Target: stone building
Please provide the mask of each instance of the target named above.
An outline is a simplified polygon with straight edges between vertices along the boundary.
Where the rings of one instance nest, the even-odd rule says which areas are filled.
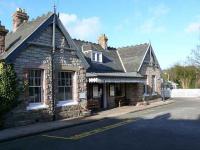
[[[0,61],[4,61],[13,64],[19,80],[19,84],[24,90],[20,92],[19,105],[6,115],[5,122],[7,127],[12,126],[16,126],[34,123],[34,122],[49,121],[56,119],[79,117],[88,109],[104,109],[116,107],[123,105],[135,105],[145,100],[149,100],[154,99],[160,96],[160,88],[161,83],[160,76],[160,67],[153,50],[151,44],[143,44],[134,46],[119,48],[108,47],[108,38],[104,35],[100,36],[98,40],[98,44],[74,39],[72,39],[67,31],[64,27],[59,18],[55,13],[49,13],[30,21],[28,16],[25,10],[19,9],[13,15],[13,29],[10,33],[4,26],[0,24]]]
[[[152,100],[160,97],[161,93],[161,70],[159,64],[152,47],[150,43],[148,45],[147,43],[138,45],[120,48],[115,48],[107,46],[108,38],[103,33],[98,40],[98,44],[85,41],[74,40],[76,44],[82,51],[86,59],[90,66],[89,67],[86,74],[87,80],[87,93],[88,103],[96,103],[90,105],[94,107],[102,109],[117,107],[121,105],[135,105],[139,104],[145,100]]]
[[[8,63],[14,64],[15,71],[20,82],[20,87],[24,88],[23,93],[21,90],[19,100],[21,101],[19,105],[7,115],[6,126],[15,126],[33,123],[40,121],[48,121],[54,118],[58,119],[76,117],[80,116],[83,109],[85,109],[86,103],[86,70],[89,66],[82,53],[81,53],[55,13],[49,13],[28,22],[28,15],[24,10],[18,9],[13,16],[13,31],[8,33],[4,26],[0,25],[0,44],[1,48],[0,61],[4,60]]]

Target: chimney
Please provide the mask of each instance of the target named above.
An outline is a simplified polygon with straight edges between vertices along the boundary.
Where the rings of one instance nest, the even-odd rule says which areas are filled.
[[[28,21],[29,17],[25,11],[25,9],[17,8],[17,10],[13,15],[13,32],[15,32],[22,23]]]
[[[0,54],[2,54],[5,50],[5,37],[8,32],[8,30],[4,28],[6,27],[2,25],[1,26],[1,21],[0,23]]]
[[[107,43],[108,39],[106,35],[104,34],[103,34],[99,37],[98,42],[98,44],[102,46],[101,47],[105,50],[107,50]]]

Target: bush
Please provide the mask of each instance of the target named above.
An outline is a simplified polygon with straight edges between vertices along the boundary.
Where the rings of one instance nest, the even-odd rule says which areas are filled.
[[[16,106],[17,102],[18,92],[18,87],[16,74],[14,70],[13,65],[7,64],[4,62],[0,62],[0,126],[2,126],[3,119],[2,118],[4,114],[10,110],[15,106]]]

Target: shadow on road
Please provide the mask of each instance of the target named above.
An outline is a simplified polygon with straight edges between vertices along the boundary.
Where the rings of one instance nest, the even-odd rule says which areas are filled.
[[[30,149],[28,150],[37,149],[60,150],[64,148],[76,150],[90,149],[101,150],[112,149],[119,150],[131,150],[129,149],[139,150],[195,150],[200,148],[200,119],[194,120],[174,119],[170,113],[165,114],[160,115],[150,118],[140,118],[128,119],[110,118],[96,122],[79,126],[68,128],[66,128],[50,132],[43,134],[56,137],[45,137],[41,135],[27,137],[8,142],[2,143],[0,145],[1,150],[21,149]],[[81,138],[77,140],[69,139],[69,138],[77,135],[82,136]],[[57,137],[64,137],[62,138],[55,138]],[[88,134],[88,136],[84,136]]]

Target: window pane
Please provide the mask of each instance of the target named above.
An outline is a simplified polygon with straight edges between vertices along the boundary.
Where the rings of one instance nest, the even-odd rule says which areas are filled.
[[[58,90],[58,99],[61,100],[65,100],[64,95],[64,87],[59,87]]]
[[[41,87],[42,89],[41,84],[41,70],[30,70],[29,73],[29,96],[30,102],[41,102]]]
[[[59,72],[58,81],[58,87],[59,91],[58,92],[58,96],[59,100],[71,100],[72,98],[72,73],[70,72]]]
[[[72,98],[72,91],[71,87],[66,87],[65,89],[66,95],[65,99],[67,100],[71,100]]]
[[[61,86],[65,86],[66,85],[65,80],[64,78],[62,81],[61,79]]]
[[[30,87],[29,88],[29,101],[32,103],[34,103],[34,88]]]
[[[39,87],[35,87],[35,95],[34,93],[35,98],[35,102],[41,102],[41,88]]]
[[[99,54],[97,52],[97,62],[99,62]]]
[[[35,86],[40,86],[41,84],[41,79],[40,78],[36,78],[35,81]]]
[[[29,86],[33,86],[33,79],[31,78],[29,78]]]
[[[65,72],[61,72],[61,78],[64,79],[65,77]]]
[[[34,88],[33,87],[29,87],[29,96],[33,96],[34,94],[34,90],[33,92]]]

